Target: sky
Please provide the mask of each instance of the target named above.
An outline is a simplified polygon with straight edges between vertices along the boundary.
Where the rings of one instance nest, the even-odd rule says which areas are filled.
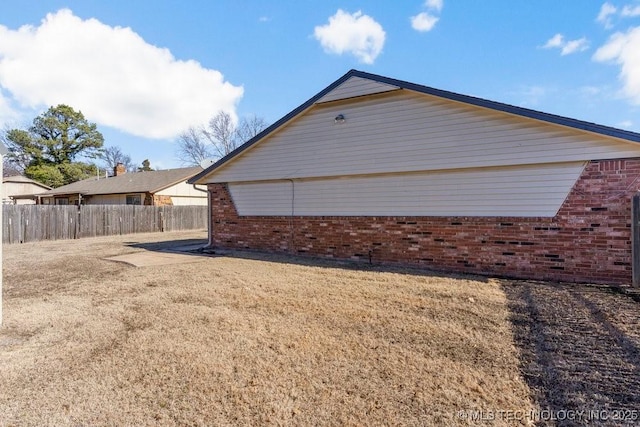
[[[106,147],[117,146],[137,164],[148,158],[152,167],[166,169],[185,166],[176,158],[176,137],[188,127],[205,123],[221,110],[236,118],[256,116],[272,124],[353,68],[406,81],[632,131],[640,132],[640,0],[613,1],[413,0],[388,1],[324,0],[47,0],[1,0],[0,5],[0,129],[28,126],[35,117],[54,105],[67,104],[80,111],[103,132]]]

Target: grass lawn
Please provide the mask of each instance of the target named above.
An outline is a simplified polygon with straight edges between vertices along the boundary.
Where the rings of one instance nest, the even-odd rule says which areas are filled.
[[[0,425],[476,425],[458,414],[465,410],[531,410],[530,392],[522,377],[506,297],[499,283],[485,278],[440,276],[409,269],[392,269],[276,256],[243,254],[211,257],[201,262],[137,268],[103,258],[145,250],[139,245],[158,240],[204,238],[203,232],[136,235],[4,246],[4,323],[0,331]],[[513,425],[514,421],[494,420],[489,425]]]

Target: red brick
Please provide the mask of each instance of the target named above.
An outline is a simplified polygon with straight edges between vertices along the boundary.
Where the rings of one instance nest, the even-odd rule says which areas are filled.
[[[630,197],[640,189],[640,159],[593,161],[585,169],[555,218],[485,217],[299,217],[239,216],[225,184],[209,184],[212,199],[213,241],[216,247],[247,249],[339,258],[368,260],[371,252],[372,262],[413,264],[435,269],[532,279],[619,284],[630,284],[631,278]]]

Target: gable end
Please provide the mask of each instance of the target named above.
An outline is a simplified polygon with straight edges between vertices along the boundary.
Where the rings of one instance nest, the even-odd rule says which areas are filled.
[[[192,184],[203,184],[208,182],[206,178],[223,166],[240,157],[249,149],[263,141],[286,125],[304,115],[310,108],[326,106],[331,101],[352,99],[356,97],[362,97],[366,95],[379,94],[406,89],[406,92],[415,92],[443,99],[498,112],[506,113],[513,116],[531,119],[549,124],[558,125],[602,136],[616,138],[621,143],[640,143],[640,133],[632,132],[542,112],[466,95],[446,91],[408,82],[355,70],[350,71],[259,134],[188,181]],[[617,157],[637,157],[637,151],[633,148],[629,148],[633,153]],[[610,155],[598,158],[612,158]],[[575,158],[563,160],[579,160]]]
[[[356,97],[369,95],[391,91],[401,89],[398,86],[380,82],[373,80],[355,76],[350,78],[327,94],[316,101],[317,104],[327,102]]]

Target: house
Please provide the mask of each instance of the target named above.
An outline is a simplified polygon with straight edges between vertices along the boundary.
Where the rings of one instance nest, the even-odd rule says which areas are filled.
[[[208,186],[210,204],[210,246],[362,260],[377,263],[392,262],[424,266],[432,269],[534,279],[617,284],[631,283],[632,261],[630,217],[631,197],[640,190],[640,134],[455,93],[359,71],[352,70],[249,141],[188,181]]]
[[[3,177],[3,204],[35,204],[37,200],[37,196],[36,195],[52,188],[51,187],[29,178],[19,175]]]
[[[98,177],[86,179],[53,189],[40,194],[42,204],[59,205],[76,204],[119,204],[142,205],[207,205],[207,195],[205,191],[197,189],[186,183],[187,179],[202,171],[202,167],[195,167],[127,173],[123,165],[119,163],[114,169],[114,175],[110,177]]]

